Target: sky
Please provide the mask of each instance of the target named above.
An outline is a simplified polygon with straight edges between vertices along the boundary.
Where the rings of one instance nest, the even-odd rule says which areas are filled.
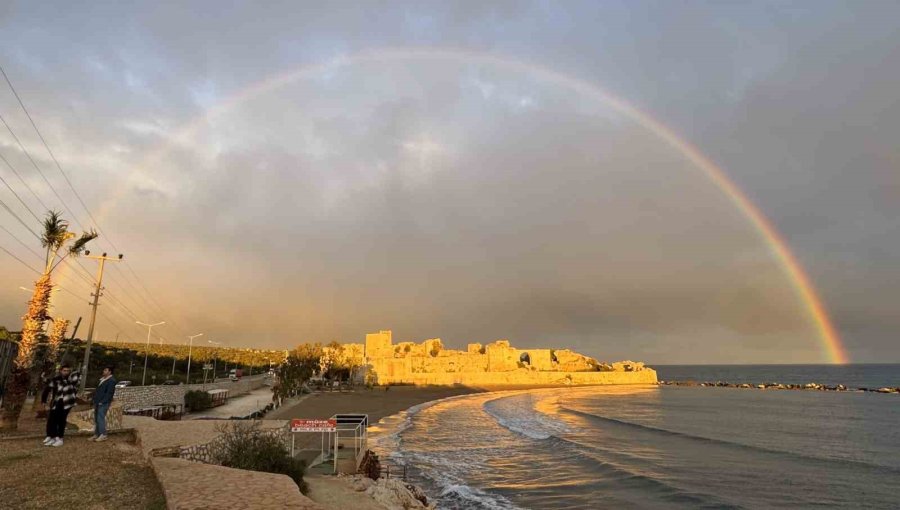
[[[626,2],[233,2],[0,2],[0,63],[55,157],[56,165],[5,80],[0,84],[0,149],[1,201],[35,231],[45,209],[60,209],[75,229],[100,227],[94,251],[125,254],[125,262],[107,264],[95,338],[146,341],[146,329],[134,322],[163,322],[150,341],[187,343],[187,335],[203,332],[197,343],[285,349],[306,341],[361,342],[367,332],[391,328],[396,342],[440,337],[449,348],[504,338],[521,347],[568,347],[606,361],[633,359],[654,363],[813,363],[830,361],[808,309],[769,243],[731,198],[680,150],[614,101],[645,113],[712,160],[775,227],[808,275],[853,362],[900,362],[900,274],[896,269],[900,246],[900,4],[890,2]],[[0,210],[0,245],[21,260],[0,252],[0,324],[18,330],[35,274],[25,266],[40,267],[38,242],[9,211]],[[94,259],[59,270],[53,312],[71,319],[85,317],[78,336],[86,335]]]

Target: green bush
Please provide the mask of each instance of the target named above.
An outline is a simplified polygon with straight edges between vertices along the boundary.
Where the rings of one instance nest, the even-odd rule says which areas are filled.
[[[233,421],[217,428],[221,435],[211,453],[213,462],[227,467],[272,473],[285,474],[295,481],[301,491],[307,493],[307,487],[303,479],[306,466],[304,461],[291,457],[290,452],[279,437],[262,430],[258,421]]]
[[[209,393],[205,391],[193,390],[186,392],[184,398],[185,406],[192,411],[199,411],[212,407],[212,399]]]

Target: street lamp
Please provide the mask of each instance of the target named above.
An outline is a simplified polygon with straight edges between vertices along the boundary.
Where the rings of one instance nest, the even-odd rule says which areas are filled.
[[[216,353],[214,357],[213,381],[215,384],[217,365],[217,355],[218,353],[216,349]],[[213,340],[208,340],[208,343],[218,346],[221,345],[221,342],[211,341]]]
[[[136,324],[148,327],[148,332],[146,345],[145,356],[144,369],[142,379],[142,386],[145,385],[148,359],[149,350],[149,346],[151,331],[153,327],[165,324],[165,321],[153,324],[147,324],[136,320]]]
[[[187,384],[190,384],[190,378],[189,380],[190,374],[191,361],[192,351],[192,343],[194,338],[198,337],[203,335],[203,333],[199,333],[194,335],[188,336],[189,340],[189,358],[187,368]]]

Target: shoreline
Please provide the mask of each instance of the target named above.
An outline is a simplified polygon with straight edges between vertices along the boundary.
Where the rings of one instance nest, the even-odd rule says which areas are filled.
[[[370,426],[375,424],[383,418],[395,415],[416,406],[451,397],[483,393],[493,393],[542,389],[601,388],[644,387],[659,385],[650,383],[618,385],[600,384],[566,385],[542,384],[511,384],[474,386],[456,385],[452,386],[432,385],[402,385],[356,389],[348,391],[317,392],[290,399],[279,408],[266,414],[265,420],[289,420],[293,418],[326,419],[335,414],[349,413],[368,414]]]
[[[317,392],[296,397],[284,403],[281,408],[267,413],[263,420],[290,420],[294,418],[326,419],[336,414],[352,413],[367,414],[369,418],[369,427],[381,426],[385,418],[413,414],[443,401],[481,394],[499,394],[533,390],[588,388],[657,387],[649,384],[633,385],[530,385],[454,386],[422,386],[404,385],[356,389],[351,391]],[[374,487],[370,482],[360,481],[363,475],[340,476],[309,474],[303,478],[309,487],[308,497],[327,508],[337,508],[349,502],[355,508],[362,510],[386,508],[376,501],[378,497],[363,487]],[[320,439],[316,434],[302,435],[296,435],[296,445],[299,450],[314,450],[319,448]],[[417,492],[426,496],[431,508],[437,496],[417,487],[408,493]],[[370,442],[393,435],[395,430],[386,429],[370,437]],[[390,483],[411,487],[392,475]],[[386,454],[381,460],[382,466],[387,466],[392,462]],[[397,506],[397,501],[391,503],[383,502],[389,507]],[[298,457],[304,458],[303,452],[298,450]],[[429,508],[423,505],[409,508]],[[394,493],[405,491],[395,488]]]

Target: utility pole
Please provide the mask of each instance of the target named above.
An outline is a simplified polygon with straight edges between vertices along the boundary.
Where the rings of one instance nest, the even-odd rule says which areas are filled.
[[[79,393],[83,394],[85,390],[87,380],[90,355],[96,318],[97,310],[102,289],[102,281],[105,262],[109,260],[117,262],[123,260],[123,255],[119,254],[117,258],[108,257],[105,252],[99,256],[90,256],[90,251],[86,251],[85,255],[90,258],[99,260],[99,265],[95,290],[93,294],[92,311],[90,324],[87,337],[79,387]]]

